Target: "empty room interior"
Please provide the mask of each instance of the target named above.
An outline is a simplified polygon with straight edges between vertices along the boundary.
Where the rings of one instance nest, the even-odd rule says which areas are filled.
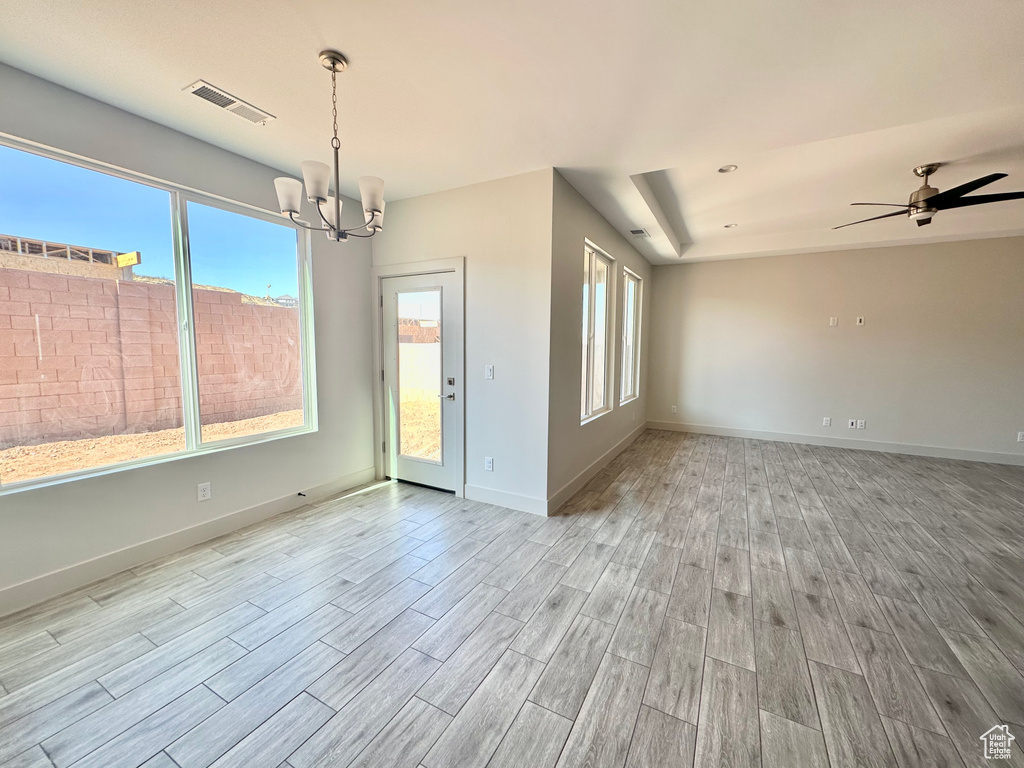
[[[0,768],[966,768],[1024,763],[1024,6],[1010,0],[824,3],[801,0],[443,3],[0,0]]]

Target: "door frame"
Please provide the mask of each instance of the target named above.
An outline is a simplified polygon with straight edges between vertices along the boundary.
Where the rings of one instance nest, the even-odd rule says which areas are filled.
[[[455,345],[455,434],[449,437],[454,440],[455,495],[464,499],[466,474],[465,455],[466,376],[465,359],[465,257],[457,257],[401,264],[376,266],[371,269],[374,296],[373,305],[373,356],[374,462],[377,481],[388,476],[394,445],[385,450],[387,427],[386,422],[384,380],[383,279],[444,273],[453,273],[461,310],[455,312],[455,327],[442,330],[444,342]]]

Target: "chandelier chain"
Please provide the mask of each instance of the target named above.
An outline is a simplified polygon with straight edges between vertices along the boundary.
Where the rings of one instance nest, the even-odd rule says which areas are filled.
[[[340,149],[340,141],[338,137],[338,120],[337,97],[337,88],[336,84],[337,76],[336,68],[331,70],[332,84],[332,104],[333,130],[332,147],[335,149]]]

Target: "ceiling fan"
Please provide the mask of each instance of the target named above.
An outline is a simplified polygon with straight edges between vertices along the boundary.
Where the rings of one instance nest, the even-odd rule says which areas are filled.
[[[898,207],[900,210],[832,228],[838,229],[857,224],[900,215],[906,215],[920,226],[928,225],[937,211],[1011,200],[1024,199],[1024,192],[1015,192],[979,195],[965,197],[970,193],[1007,176],[1005,173],[993,173],[942,192],[928,184],[928,178],[943,164],[939,163],[930,163],[913,168],[914,174],[924,179],[922,186],[911,194],[908,204],[866,203],[852,203],[852,205],[868,205]]]

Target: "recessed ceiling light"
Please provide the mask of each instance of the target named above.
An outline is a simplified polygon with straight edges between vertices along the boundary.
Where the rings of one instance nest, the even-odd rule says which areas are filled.
[[[734,164],[730,164],[720,167],[718,170],[719,173],[730,173],[736,171],[738,168],[738,166]]]
[[[736,228],[738,225],[735,223],[732,223],[724,225],[724,228]]]

